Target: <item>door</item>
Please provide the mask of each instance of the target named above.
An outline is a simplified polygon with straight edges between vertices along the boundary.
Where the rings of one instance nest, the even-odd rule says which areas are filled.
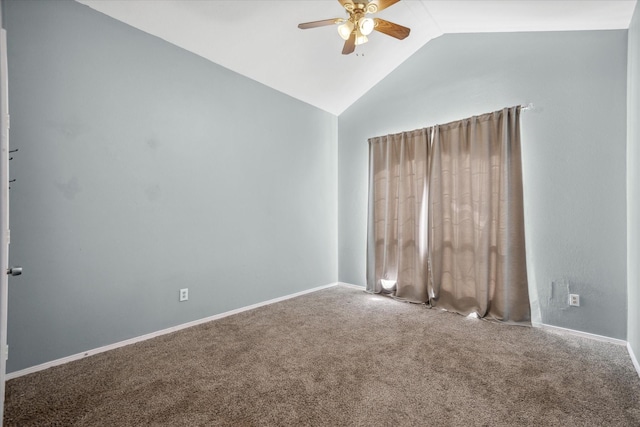
[[[6,31],[0,28],[0,152],[0,425],[2,425],[4,409],[6,363],[8,354],[7,339],[7,318],[8,276],[9,272],[8,263],[9,233],[9,127],[8,100],[8,80]]]

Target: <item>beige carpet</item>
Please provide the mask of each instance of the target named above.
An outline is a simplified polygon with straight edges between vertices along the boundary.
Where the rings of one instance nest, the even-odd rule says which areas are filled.
[[[202,426],[225,425],[404,426],[640,426],[640,380],[633,367],[625,347],[536,329],[480,321],[368,294],[352,288],[334,287],[63,365],[8,381],[4,424],[11,426]]]

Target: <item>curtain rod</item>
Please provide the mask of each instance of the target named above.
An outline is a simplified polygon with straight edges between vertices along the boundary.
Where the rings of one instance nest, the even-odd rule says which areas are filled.
[[[521,111],[524,111],[536,109],[535,108],[533,103],[527,103],[529,104],[519,106],[521,107]]]

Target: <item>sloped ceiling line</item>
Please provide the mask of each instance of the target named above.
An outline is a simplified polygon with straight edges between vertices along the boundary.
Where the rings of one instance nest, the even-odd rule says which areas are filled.
[[[98,11],[300,100],[336,115],[340,114],[382,79],[429,41],[445,33],[595,30],[628,28],[637,0],[598,0],[588,1],[566,0],[404,0],[380,12],[379,17],[411,28],[411,35],[403,41],[375,32],[369,38],[369,42],[356,48],[356,54],[341,55],[343,41],[332,26],[305,30],[297,29],[297,23],[346,16],[340,4],[334,0],[219,0],[197,1],[163,0],[75,0]]]

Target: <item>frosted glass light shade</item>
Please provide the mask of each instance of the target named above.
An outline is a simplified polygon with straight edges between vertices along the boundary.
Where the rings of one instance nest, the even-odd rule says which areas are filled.
[[[374,30],[375,24],[374,20],[370,18],[362,17],[358,22],[358,26],[361,34],[365,36],[369,35]]]
[[[368,39],[365,35],[359,34],[358,34],[355,41],[355,45],[360,45],[365,43],[369,40]]]
[[[354,24],[350,21],[346,21],[346,22],[338,27],[338,32],[341,37],[345,40],[348,40],[354,28]]]

